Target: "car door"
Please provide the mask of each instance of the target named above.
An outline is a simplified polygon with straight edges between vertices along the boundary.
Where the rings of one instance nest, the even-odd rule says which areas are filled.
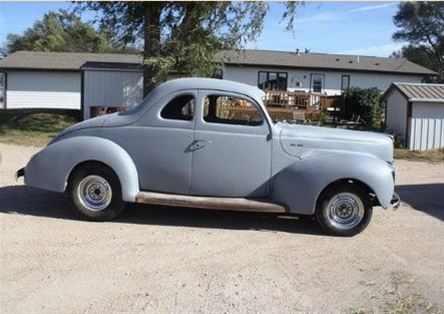
[[[188,194],[190,187],[192,156],[192,152],[188,149],[194,138],[195,108],[197,91],[183,91],[170,94],[156,104],[134,125],[125,129],[125,140],[122,144],[130,154],[134,161],[138,170],[141,190],[145,190],[179,194]]]
[[[217,91],[209,91],[199,90],[197,99],[195,132],[193,144],[189,147],[193,154],[191,181],[191,194],[207,196],[244,197],[260,197],[267,196],[269,192],[271,168],[271,145],[270,128],[259,107],[253,100],[247,97],[233,93]]]

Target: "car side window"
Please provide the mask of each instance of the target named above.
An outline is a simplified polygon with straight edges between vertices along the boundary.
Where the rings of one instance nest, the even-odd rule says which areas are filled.
[[[229,124],[253,126],[257,126],[263,124],[263,118],[261,113],[257,107],[250,101],[246,99],[234,96],[222,95],[208,95],[204,101],[204,111],[203,115],[204,121],[211,123]]]
[[[180,95],[174,98],[165,105],[161,112],[161,117],[165,119],[180,120],[192,120],[194,115],[195,107],[195,99],[193,95]]]

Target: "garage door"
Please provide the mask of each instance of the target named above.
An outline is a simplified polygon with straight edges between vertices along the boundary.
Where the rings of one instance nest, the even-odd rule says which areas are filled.
[[[6,103],[7,109],[37,108],[48,109],[81,109],[81,77],[80,72],[55,72],[33,71],[15,71],[7,73],[7,86]]]

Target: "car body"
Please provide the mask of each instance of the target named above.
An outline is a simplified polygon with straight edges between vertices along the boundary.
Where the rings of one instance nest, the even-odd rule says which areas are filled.
[[[185,78],[168,81],[155,88],[138,106],[126,112],[107,115],[87,120],[72,126],[61,133],[45,148],[32,157],[24,170],[25,184],[57,192],[69,191],[71,176],[84,165],[91,163],[101,164],[114,174],[119,186],[118,196],[122,202],[162,203],[157,195],[168,204],[168,198],[176,198],[179,205],[209,207],[225,204],[228,210],[238,203],[251,201],[250,206],[266,204],[292,214],[314,215],[322,193],[333,186],[350,186],[359,187],[372,203],[387,208],[393,202],[394,188],[393,141],[388,135],[368,132],[281,123],[274,124],[263,103],[264,92],[255,87],[230,81],[200,78]],[[76,188],[72,195],[82,200],[80,205],[85,207],[85,199],[79,189],[83,189],[88,203],[88,186],[101,195],[111,188],[109,184],[104,186],[93,178],[89,185]],[[142,193],[156,193],[144,197]]]

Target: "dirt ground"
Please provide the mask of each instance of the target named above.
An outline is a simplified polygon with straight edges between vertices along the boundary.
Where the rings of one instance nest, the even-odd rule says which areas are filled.
[[[397,190],[406,203],[396,212],[376,208],[370,226],[361,234],[352,238],[339,238],[324,235],[316,223],[307,219],[288,218],[272,215],[161,207],[130,206],[117,221],[104,223],[96,223],[79,220],[71,213],[62,195],[26,187],[14,181],[13,174],[39,149],[0,144],[2,159],[0,167],[0,221],[1,229],[0,312],[5,313],[43,312],[47,313],[150,312],[316,312],[321,313],[381,311],[438,312],[444,308],[444,163],[434,164],[404,161],[397,161]]]

